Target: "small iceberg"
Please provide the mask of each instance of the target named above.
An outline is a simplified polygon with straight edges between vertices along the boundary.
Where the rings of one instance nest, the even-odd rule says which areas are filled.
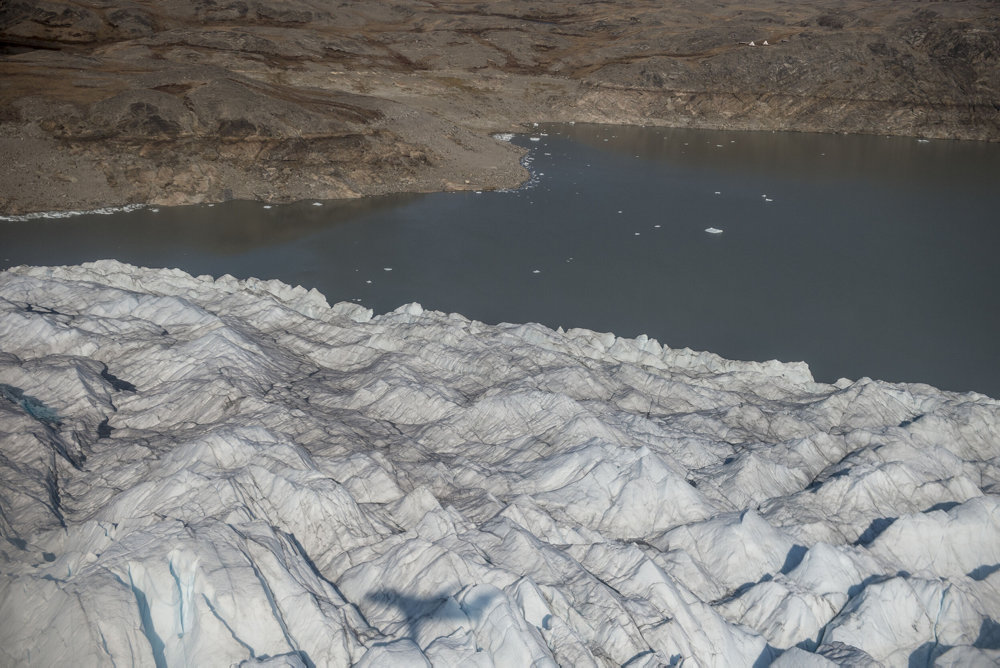
[[[710,227],[705,229],[705,233],[706,232],[710,234],[720,234],[724,231],[723,230],[718,228],[712,227]]]

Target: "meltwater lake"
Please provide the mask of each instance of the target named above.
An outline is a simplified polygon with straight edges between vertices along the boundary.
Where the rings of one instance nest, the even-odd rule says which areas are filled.
[[[673,348],[690,347],[737,359],[806,361],[819,381],[867,376],[892,381],[925,382],[945,389],[1000,394],[1000,145],[898,138],[577,125],[542,126],[512,141],[527,148],[532,181],[516,191],[398,196],[343,202],[306,202],[272,206],[243,202],[22,221],[0,221],[0,268],[21,264],[73,264],[109,257],[142,266],[182,268],[190,273],[278,279],[322,291],[330,302],[353,300],[382,313],[408,302],[489,322],[539,322],[554,327],[583,327],[630,337],[644,333]]]

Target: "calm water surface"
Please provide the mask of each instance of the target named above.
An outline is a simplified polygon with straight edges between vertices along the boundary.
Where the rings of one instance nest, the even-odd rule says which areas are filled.
[[[896,381],[926,382],[949,390],[975,390],[1000,398],[1000,186],[1000,146],[969,142],[919,142],[914,139],[771,133],[738,133],[577,125],[539,127],[534,135],[514,139],[528,149],[534,182],[521,190],[503,193],[450,193],[264,207],[244,202],[0,224],[0,265],[76,263],[109,257],[140,265],[179,267],[191,273],[276,278],[322,291],[330,301],[355,300],[382,313],[409,301],[493,323],[535,321],[552,326],[584,327],[631,337],[643,332],[669,346],[709,350],[736,359],[807,361],[819,381],[867,376]]]

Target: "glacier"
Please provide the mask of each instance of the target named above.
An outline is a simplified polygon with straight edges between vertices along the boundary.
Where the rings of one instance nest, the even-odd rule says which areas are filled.
[[[992,666],[1000,660],[1000,402],[983,395],[865,379],[817,384],[805,364],[743,362],[587,330],[554,330],[535,324],[490,325],[408,304],[383,315],[275,281],[202,276],[104,261],[70,267],[14,267],[0,275],[0,664],[7,666],[427,666]]]

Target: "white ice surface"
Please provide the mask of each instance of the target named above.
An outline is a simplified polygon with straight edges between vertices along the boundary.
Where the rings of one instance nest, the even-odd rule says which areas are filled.
[[[329,307],[321,294],[269,281],[201,277],[104,261],[78,267],[16,268],[0,274],[0,545],[0,665],[541,666],[659,666],[996,665],[1000,655],[1000,403],[985,396],[868,380],[815,384],[805,364],[751,363],[583,330],[555,331],[533,324],[492,326],[408,305],[381,317],[348,302]]]

